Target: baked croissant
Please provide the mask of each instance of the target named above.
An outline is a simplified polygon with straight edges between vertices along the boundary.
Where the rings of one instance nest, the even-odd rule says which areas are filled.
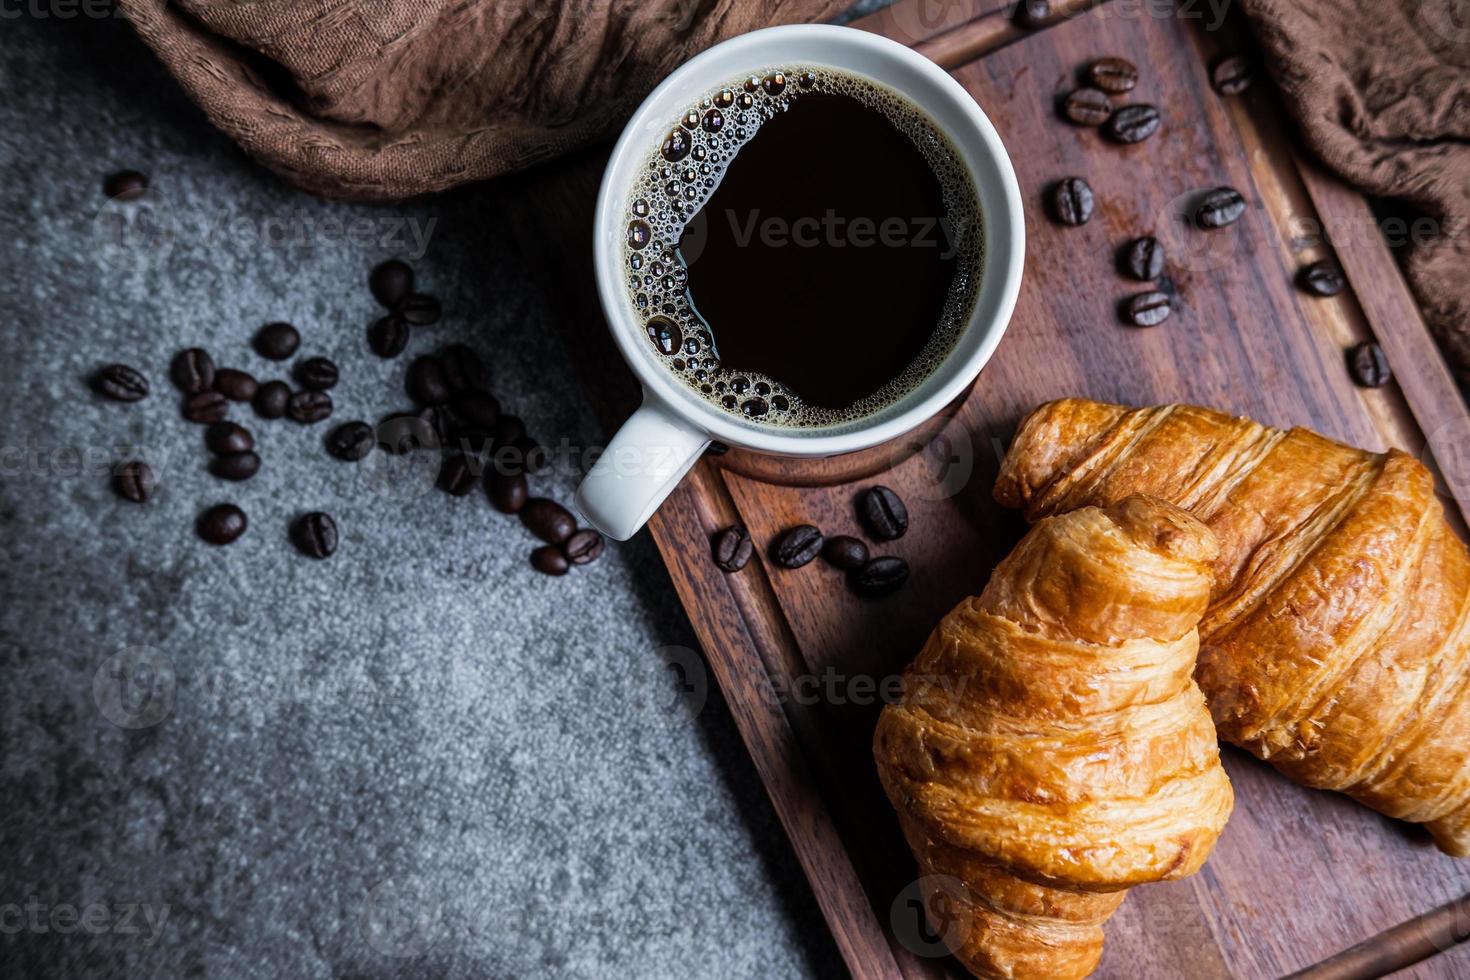
[[[1203,408],[1175,405],[1139,409],[1072,399],[1043,404],[1024,421],[1001,469],[994,496],[1003,505],[1024,508],[1031,519],[1145,492],[1177,503],[1210,525],[1220,541],[1211,604],[1200,625],[1203,645],[1196,676],[1207,697],[1221,737],[1245,748],[1305,785],[1346,793],[1384,814],[1425,825],[1443,851],[1459,857],[1470,853],[1470,555],[1446,521],[1427,468],[1403,452],[1371,453],[1340,444],[1303,429],[1279,430]]]
[[[1077,978],[1090,974],[1101,956],[1104,924],[1132,885],[1190,875],[1202,866],[1230,814],[1234,799],[1204,700],[1191,675],[1198,647],[1196,624],[1207,603],[1216,542],[1204,525],[1168,503],[1137,495],[1105,509],[1087,508],[1039,523],[997,568],[981,596],[963,601],[943,619],[905,675],[902,698],[882,711],[873,746],[880,777],[923,876],[946,876],[951,950],[977,977]]]

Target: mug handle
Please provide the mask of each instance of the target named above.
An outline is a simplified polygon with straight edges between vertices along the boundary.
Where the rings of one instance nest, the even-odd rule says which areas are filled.
[[[642,527],[698,459],[711,440],[710,434],[683,420],[661,400],[645,389],[643,404],[623,425],[583,480],[575,496],[575,506],[591,525],[615,540],[627,540]]]

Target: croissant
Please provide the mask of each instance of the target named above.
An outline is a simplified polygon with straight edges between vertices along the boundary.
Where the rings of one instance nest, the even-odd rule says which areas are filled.
[[[1136,495],[1105,509],[1087,508],[1038,523],[999,567],[980,596],[963,601],[943,619],[904,676],[902,697],[882,711],[873,744],[879,775],[919,866],[922,883],[943,880],[950,928],[940,928],[955,955],[979,978],[1078,978],[1090,973],[1102,955],[1103,925],[1133,885],[1190,875],[1202,866],[1228,818],[1234,800],[1204,699],[1191,676],[1199,642],[1195,625],[1207,605],[1216,543],[1206,526],[1168,503]]]
[[[1220,540],[1210,607],[1199,625],[1203,644],[1196,675],[1222,737],[1250,751],[1304,785],[1343,792],[1387,815],[1425,825],[1443,852],[1470,855],[1470,558],[1443,514],[1429,470],[1403,452],[1371,453],[1334,442],[1304,429],[1279,430],[1203,408],[1175,405],[1139,409],[1070,399],[1042,405],[1024,421],[1002,467],[994,497],[1005,506],[1024,507],[1030,519],[1145,492],[1179,504],[1208,524]]]

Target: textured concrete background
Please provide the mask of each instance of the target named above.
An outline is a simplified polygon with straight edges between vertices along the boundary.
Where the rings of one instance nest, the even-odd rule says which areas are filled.
[[[0,46],[0,178],[7,285],[0,295],[4,364],[0,395],[0,953],[9,974],[42,977],[792,976],[840,972],[833,947],[725,708],[700,667],[691,632],[647,535],[558,581],[528,568],[529,535],[475,494],[458,501],[430,489],[431,471],[340,464],[324,455],[318,428],[231,413],[255,432],[265,466],[254,480],[234,486],[208,476],[199,428],[182,422],[166,368],[175,350],[194,344],[265,379],[286,373],[248,348],[258,324],[286,318],[303,331],[302,355],[327,354],[343,368],[334,422],[407,407],[401,377],[411,355],[463,339],[490,361],[496,394],[546,442],[595,443],[599,428],[581,402],[516,244],[497,235],[494,185],[394,209],[323,203],[287,189],[214,132],[120,20],[7,18]],[[425,287],[444,298],[446,322],[417,334],[405,358],[382,362],[365,351],[364,328],[378,313],[364,286],[368,268],[390,254],[410,256]],[[320,564],[298,556],[286,539],[289,519],[308,508],[332,511],[343,533],[338,556]],[[111,494],[106,471],[130,447],[140,447],[162,480],[157,499],[140,508]],[[108,404],[88,391],[85,377],[113,359],[142,368],[154,393],[137,405]],[[243,506],[252,527],[232,548],[210,549],[192,533],[196,514],[221,499]],[[153,176],[150,202],[119,211],[102,200],[102,176],[126,166]],[[534,480],[537,491],[569,502],[578,473],[566,464]]]

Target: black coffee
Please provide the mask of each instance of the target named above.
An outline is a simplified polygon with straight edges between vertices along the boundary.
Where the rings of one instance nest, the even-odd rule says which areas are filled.
[[[689,387],[726,411],[769,424],[793,427],[827,426],[867,417],[893,404],[923,381],[949,352],[974,303],[981,247],[976,194],[958,154],[936,126],[905,98],[868,80],[828,69],[765,71],[711,92],[677,121],[649,161],[631,204],[625,255],[630,300],[645,320],[650,344]]]

